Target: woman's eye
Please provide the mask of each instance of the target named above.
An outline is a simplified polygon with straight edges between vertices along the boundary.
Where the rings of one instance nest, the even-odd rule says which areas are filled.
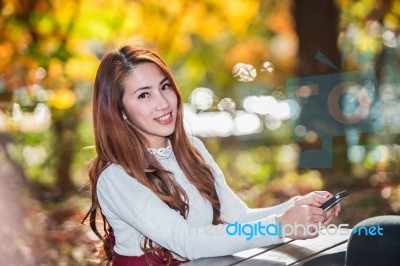
[[[169,83],[165,83],[164,85],[163,83],[162,90],[166,90],[171,88],[171,85]]]
[[[150,97],[148,96],[150,95],[146,92],[142,93],[138,96],[139,99],[144,98]]]

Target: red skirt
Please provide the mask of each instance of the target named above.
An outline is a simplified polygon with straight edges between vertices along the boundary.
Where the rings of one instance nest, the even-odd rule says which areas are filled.
[[[161,262],[154,257],[152,253],[148,253],[140,256],[125,256],[115,253],[113,254],[112,265],[115,266],[177,266],[185,262],[185,261],[176,260],[171,258],[171,260],[167,263]],[[109,234],[105,226],[104,230],[105,230],[106,234],[106,238],[109,242],[111,247],[114,248],[115,244],[115,238],[113,234]],[[169,253],[171,255],[167,249],[163,248],[162,247],[161,251]],[[103,217],[104,224],[106,224],[104,215]]]
[[[143,255],[139,256],[123,256],[116,253],[115,253],[113,257],[112,264],[114,266],[167,266],[165,265],[172,266],[177,266],[185,262],[186,261],[182,261],[173,259],[172,258],[169,264],[162,262],[158,261],[152,254]]]

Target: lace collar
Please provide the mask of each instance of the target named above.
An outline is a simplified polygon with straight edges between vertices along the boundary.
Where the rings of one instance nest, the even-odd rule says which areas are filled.
[[[163,148],[148,148],[148,151],[151,153],[159,159],[166,159],[170,157],[173,153],[173,152],[170,140],[168,139],[167,147]]]

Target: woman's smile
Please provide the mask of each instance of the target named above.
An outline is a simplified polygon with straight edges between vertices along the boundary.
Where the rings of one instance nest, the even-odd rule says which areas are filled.
[[[171,112],[167,114],[155,119],[156,121],[162,124],[168,124],[172,122],[173,121],[173,117]]]

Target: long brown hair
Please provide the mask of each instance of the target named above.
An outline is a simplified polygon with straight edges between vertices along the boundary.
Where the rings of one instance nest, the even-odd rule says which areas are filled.
[[[173,151],[179,164],[189,181],[197,188],[201,195],[211,203],[213,208],[213,224],[221,224],[220,213],[220,202],[214,184],[214,178],[211,170],[198,151],[191,143],[183,127],[183,104],[179,90],[170,70],[162,59],[151,50],[141,47],[127,45],[117,50],[108,52],[101,61],[95,80],[93,96],[93,119],[95,147],[97,155],[91,163],[89,168],[90,186],[92,201],[91,206],[83,221],[89,217],[90,225],[95,234],[103,241],[107,259],[111,260],[113,254],[111,244],[98,231],[96,225],[97,212],[100,208],[97,196],[96,189],[98,179],[103,170],[110,164],[119,164],[125,172],[150,189],[171,208],[177,210],[186,220],[188,212],[188,198],[184,190],[172,177],[172,173],[166,171],[152,154],[147,151],[149,144],[146,138],[129,121],[123,120],[124,107],[122,102],[125,80],[139,64],[154,63],[162,70],[169,80],[178,100],[177,108],[176,127],[170,138]],[[171,256],[163,252],[158,253],[160,247],[145,236],[142,245],[142,250],[146,253],[150,251],[164,261],[169,261]],[[108,223],[108,229],[104,229],[107,236],[113,231]],[[136,197],[132,194],[132,200]]]

